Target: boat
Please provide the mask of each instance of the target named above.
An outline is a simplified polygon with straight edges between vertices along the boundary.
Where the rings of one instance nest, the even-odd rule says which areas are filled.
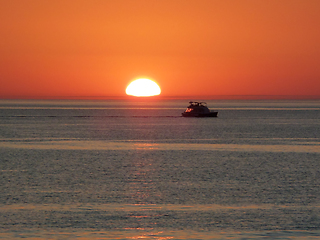
[[[196,102],[190,101],[189,104],[190,104],[187,108],[182,114],[183,117],[216,117],[218,116],[218,112],[209,110],[205,102]]]

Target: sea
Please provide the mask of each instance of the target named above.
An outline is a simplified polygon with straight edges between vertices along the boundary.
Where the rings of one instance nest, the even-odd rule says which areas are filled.
[[[320,239],[320,100],[206,100],[209,109],[219,111],[218,118],[182,118],[181,113],[187,108],[189,100],[149,100],[145,98],[120,100],[0,100],[0,239],[162,239]]]

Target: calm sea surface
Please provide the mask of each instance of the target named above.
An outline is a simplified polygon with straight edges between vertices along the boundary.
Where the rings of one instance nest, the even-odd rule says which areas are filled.
[[[0,100],[0,238],[61,239],[276,239],[320,239],[320,101],[207,101],[209,107],[219,111],[219,118],[185,118],[179,117],[189,102],[180,100],[164,101],[18,101]]]

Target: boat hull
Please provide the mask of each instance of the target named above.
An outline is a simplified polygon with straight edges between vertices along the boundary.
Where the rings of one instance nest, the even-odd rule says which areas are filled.
[[[218,112],[202,113],[195,113],[189,112],[185,112],[181,114],[183,115],[181,116],[186,117],[196,117],[200,118],[207,117],[216,117],[218,116]]]

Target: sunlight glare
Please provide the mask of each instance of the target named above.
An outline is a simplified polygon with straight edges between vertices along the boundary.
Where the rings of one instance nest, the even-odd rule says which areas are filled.
[[[161,92],[161,90],[157,83],[149,79],[146,79],[143,78],[132,81],[127,87],[126,90],[126,94],[138,97],[143,97],[159,95]]]

